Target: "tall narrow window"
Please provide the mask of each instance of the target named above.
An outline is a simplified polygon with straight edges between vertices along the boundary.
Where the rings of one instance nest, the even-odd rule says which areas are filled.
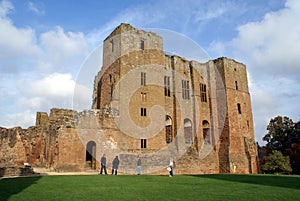
[[[235,81],[235,87],[237,91],[238,89],[238,83],[239,82]]]
[[[143,50],[144,50],[145,44],[144,40],[141,40],[140,43],[140,49]]]
[[[189,99],[189,81],[186,80],[182,80],[182,98],[185,99]]]
[[[241,106],[239,102],[237,105],[238,113],[241,114],[242,113],[241,110]]]
[[[184,118],[184,131],[185,143],[187,144],[191,144],[192,142],[192,124],[191,120],[186,118],[185,120]]]
[[[141,116],[147,116],[146,112],[146,108],[141,108]]]
[[[114,41],[112,40],[110,41],[111,51],[114,52]]]
[[[173,139],[172,132],[172,120],[170,116],[166,115],[166,127],[165,125],[166,133],[166,143],[171,143]]]
[[[141,93],[141,100],[142,102],[146,102],[147,100],[146,93],[142,92]]]
[[[113,94],[114,86],[112,84],[110,87],[110,101],[114,100],[113,99]]]
[[[145,72],[141,72],[141,85],[145,86],[146,84],[146,73]]]
[[[207,102],[207,97],[206,88],[206,84],[202,84],[201,82],[200,87],[200,91],[201,101],[203,102]]]
[[[145,139],[141,139],[141,148],[147,148],[147,140]]]
[[[165,96],[171,97],[170,96],[170,77],[168,76],[164,76],[164,90]]]

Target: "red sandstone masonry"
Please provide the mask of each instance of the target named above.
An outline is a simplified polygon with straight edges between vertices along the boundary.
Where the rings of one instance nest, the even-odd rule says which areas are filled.
[[[0,166],[22,166],[26,161],[35,167],[45,167],[57,171],[73,171],[98,170],[100,156],[106,152],[108,169],[111,169],[111,162],[116,155],[120,156],[120,171],[124,173],[135,173],[135,159],[138,154],[142,155],[144,173],[167,174],[165,169],[168,164],[170,153],[174,155],[176,165],[175,172],[181,174],[241,173],[257,173],[257,152],[254,139],[253,118],[245,64],[223,57],[203,63],[195,61],[189,61],[179,56],[164,54],[162,38],[156,34],[137,29],[127,24],[120,24],[104,42],[104,48],[103,69],[95,76],[92,109],[79,112],[73,110],[53,108],[50,113],[38,112],[35,126],[25,129],[19,127],[10,129],[0,128]],[[167,144],[165,127],[153,137],[147,139],[147,148],[141,148],[141,139],[132,137],[120,130],[115,117],[123,114],[113,108],[114,105],[123,106],[126,102],[122,94],[128,90],[125,85],[118,85],[119,81],[132,71],[142,69],[147,73],[147,80],[161,80],[161,86],[151,85],[143,86],[133,92],[128,105],[129,117],[137,126],[146,127],[151,123],[149,116],[140,118],[140,107],[150,108],[156,105],[162,106],[172,121],[173,144]],[[180,150],[177,143],[184,138],[184,119],[189,119],[193,127],[198,129],[192,130],[195,140],[186,150]],[[190,82],[190,99],[182,101],[182,78]],[[170,76],[171,97],[165,97],[163,84],[164,76]],[[207,102],[201,102],[200,84],[207,84]],[[147,101],[143,102],[140,97],[141,92],[147,93]],[[143,39],[146,50],[139,50],[139,43]],[[204,139],[204,129],[210,129],[208,138]],[[155,66],[155,71],[151,71],[147,68],[142,68],[148,65]],[[111,98],[113,91],[119,91],[118,95]],[[140,73],[134,81],[140,82]],[[110,48],[113,40],[114,51]],[[237,110],[240,103],[241,114]],[[91,153],[87,153],[86,149],[92,149]],[[92,155],[91,160],[87,159]],[[117,122],[122,124],[127,122]]]

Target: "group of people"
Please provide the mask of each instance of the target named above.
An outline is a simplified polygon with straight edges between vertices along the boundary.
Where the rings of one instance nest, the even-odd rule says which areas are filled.
[[[120,163],[118,156],[116,156],[113,161],[112,164],[112,171],[111,175],[117,175],[118,165],[119,167],[119,161]],[[103,156],[102,156],[100,161],[101,165],[100,173],[101,175],[104,171],[105,174],[107,174],[106,163],[106,157],[104,153]]]
[[[119,160],[118,156],[115,156],[114,160],[112,162],[112,170],[111,175],[117,175],[117,173],[120,161]],[[106,163],[106,157],[104,153],[100,160],[101,164],[100,174],[104,173],[107,174]],[[172,159],[170,159],[170,161],[169,165],[167,169],[169,172],[169,176],[172,177],[174,176],[173,169],[174,163]],[[142,164],[141,159],[138,155],[137,164],[136,172],[137,170],[137,175],[140,175],[141,173],[141,166]]]

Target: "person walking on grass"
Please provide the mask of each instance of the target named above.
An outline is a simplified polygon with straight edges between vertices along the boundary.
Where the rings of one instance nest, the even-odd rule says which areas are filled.
[[[101,163],[101,167],[100,174],[102,174],[103,170],[105,174],[107,174],[106,165],[106,157],[104,153],[103,156],[102,156],[100,161]]]
[[[119,167],[119,161],[118,156],[116,156],[113,161],[112,164],[112,171],[111,175],[115,175],[113,174],[117,175],[118,165]]]
[[[138,175],[142,174],[141,173],[141,159],[138,155],[137,166],[136,170]]]
[[[167,169],[168,169],[169,173],[169,177],[173,177],[174,176],[173,172],[173,168],[174,164],[173,159],[170,159],[169,165]]]

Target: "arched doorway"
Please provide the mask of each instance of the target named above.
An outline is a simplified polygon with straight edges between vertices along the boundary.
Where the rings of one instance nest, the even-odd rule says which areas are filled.
[[[203,135],[204,143],[210,143],[209,127],[209,122],[207,120],[203,120],[202,124],[203,128]]]
[[[87,169],[91,169],[95,170],[96,168],[96,143],[93,141],[89,141],[86,146],[86,167]]]
[[[187,144],[191,144],[192,142],[192,123],[190,119],[186,118],[185,120],[184,118],[184,131],[185,143]]]
[[[172,120],[170,116],[166,115],[166,120],[165,124],[166,128],[165,126],[166,132],[166,143],[171,143],[173,141],[172,126]]]

